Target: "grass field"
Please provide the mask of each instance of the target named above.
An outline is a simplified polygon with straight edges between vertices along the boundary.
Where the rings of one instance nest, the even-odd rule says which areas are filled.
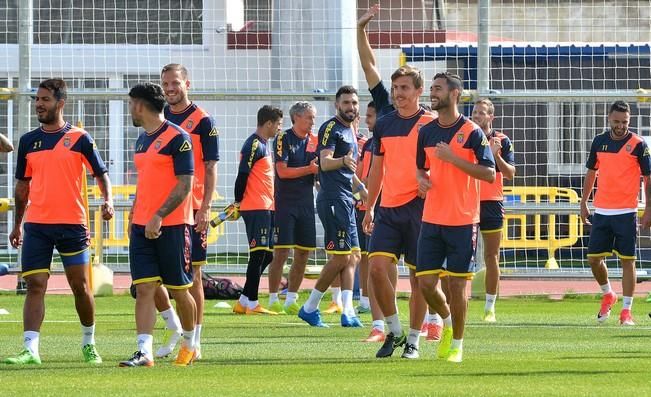
[[[343,329],[338,326],[327,329],[310,328],[292,316],[236,316],[225,310],[212,308],[214,301],[208,302],[202,341],[204,359],[189,368],[175,368],[168,360],[158,360],[154,368],[123,369],[117,367],[117,362],[128,357],[135,349],[133,300],[127,296],[97,298],[97,340],[105,364],[91,368],[81,361],[79,326],[71,296],[48,296],[46,320],[42,328],[41,349],[42,367],[17,367],[0,364],[0,396],[72,396],[76,395],[107,396],[132,395],[186,396],[343,395],[405,396],[414,395],[485,396],[591,396],[650,395],[649,377],[651,320],[646,316],[647,305],[640,299],[634,309],[639,325],[633,328],[620,328],[612,317],[608,325],[596,326],[594,319],[598,306],[597,298],[572,298],[557,302],[544,299],[511,299],[498,302],[498,324],[489,326],[478,321],[484,302],[471,302],[462,365],[435,360],[435,344],[421,341],[421,359],[411,361],[400,359],[398,350],[393,358],[381,360],[373,358],[379,345],[360,343],[370,329]],[[22,297],[0,294],[0,306],[11,313],[0,317],[0,358],[20,351],[22,336]],[[407,319],[406,300],[400,300],[402,318]],[[162,323],[158,320],[155,344],[160,341]],[[335,325],[338,316],[326,316],[326,321]],[[369,314],[362,317],[370,325]]]

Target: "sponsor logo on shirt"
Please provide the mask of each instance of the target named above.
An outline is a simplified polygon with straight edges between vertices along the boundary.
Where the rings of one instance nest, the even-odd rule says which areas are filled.
[[[184,152],[189,151],[192,149],[192,145],[188,141],[184,141],[180,148],[179,147],[179,152]]]

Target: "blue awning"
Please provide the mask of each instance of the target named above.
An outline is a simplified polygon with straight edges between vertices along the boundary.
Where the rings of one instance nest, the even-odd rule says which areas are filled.
[[[647,43],[618,44],[614,43],[593,44],[583,43],[539,43],[535,44],[505,44],[491,45],[490,50],[492,59],[499,58],[502,62],[525,63],[534,63],[538,65],[545,62],[561,59],[574,59],[584,61],[595,61],[616,58],[649,58],[651,54],[651,46]],[[477,77],[477,53],[478,49],[476,42],[466,44],[425,44],[402,46],[402,52],[406,55],[406,63],[415,62],[457,60],[465,60],[464,77],[464,88],[469,89],[475,89]]]
[[[491,57],[507,58],[517,62],[528,62],[557,58],[586,58],[590,59],[616,57],[649,57],[651,53],[650,44],[552,44],[526,45],[520,44],[498,45],[491,46]],[[459,45],[432,44],[403,46],[402,50],[406,57],[407,62],[442,60],[454,58],[477,58],[477,45],[473,44]]]

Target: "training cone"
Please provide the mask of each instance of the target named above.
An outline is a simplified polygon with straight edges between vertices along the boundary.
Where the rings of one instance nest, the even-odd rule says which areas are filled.
[[[219,302],[218,302],[213,306],[214,308],[225,309],[231,309],[231,305],[226,302],[222,301],[221,301]]]

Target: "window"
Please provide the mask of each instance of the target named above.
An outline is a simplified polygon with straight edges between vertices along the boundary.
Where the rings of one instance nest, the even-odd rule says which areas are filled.
[[[34,44],[108,44],[195,45],[202,44],[203,16],[203,0],[62,0],[55,2],[48,0],[35,0],[33,9],[34,29]],[[0,43],[14,44],[18,42],[18,2],[23,0],[0,0]]]
[[[585,163],[593,137],[607,128],[605,116],[607,112],[606,105],[602,103],[571,103],[563,102],[561,103],[547,103],[548,133],[548,173],[553,174],[560,174],[569,175],[585,173]]]

